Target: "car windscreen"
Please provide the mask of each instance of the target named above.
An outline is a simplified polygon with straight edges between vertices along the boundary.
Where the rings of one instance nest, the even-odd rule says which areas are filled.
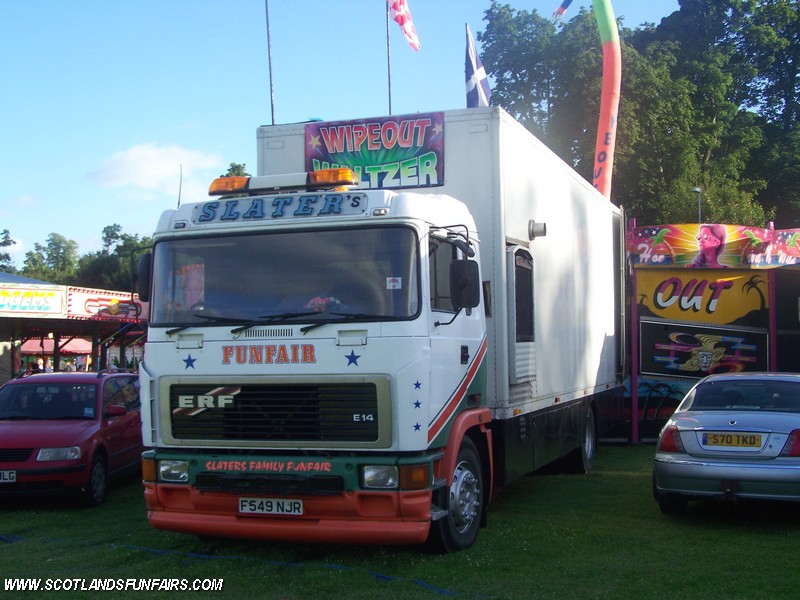
[[[697,386],[693,391],[693,395],[686,407],[690,410],[734,410],[784,412],[800,412],[800,384],[789,382],[766,381],[757,379],[747,380],[711,382]]]
[[[27,420],[94,419],[97,411],[96,386],[77,384],[50,384],[25,383],[4,386],[0,391],[0,420]]]

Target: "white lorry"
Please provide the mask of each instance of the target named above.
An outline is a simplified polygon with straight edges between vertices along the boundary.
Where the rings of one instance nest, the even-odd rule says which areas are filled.
[[[140,371],[145,444],[144,479],[149,521],[157,528],[204,535],[312,542],[404,544],[429,543],[443,552],[466,548],[475,541],[491,496],[512,480],[559,459],[571,470],[588,471],[596,448],[599,421],[621,403],[623,372],[622,236],[620,211],[501,109],[495,107],[352,121],[265,126],[258,129],[258,177],[217,179],[210,193],[221,197],[164,212],[155,233],[153,251],[139,262],[140,294],[150,301],[149,337]]]

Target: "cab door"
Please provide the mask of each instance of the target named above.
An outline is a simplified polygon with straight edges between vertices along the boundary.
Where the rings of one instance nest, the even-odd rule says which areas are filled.
[[[477,376],[485,351],[485,329],[483,307],[457,309],[453,295],[459,293],[451,288],[450,268],[453,261],[466,259],[455,245],[432,238],[429,247],[430,313],[429,317],[431,366],[431,420],[429,424],[429,444],[442,434],[457,413],[467,408],[475,408],[484,394],[476,391]]]

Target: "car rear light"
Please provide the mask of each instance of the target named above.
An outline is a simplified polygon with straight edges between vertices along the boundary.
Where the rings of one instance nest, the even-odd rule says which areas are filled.
[[[781,453],[780,456],[796,457],[800,456],[800,429],[796,429],[791,432]]]
[[[680,438],[680,434],[678,429],[675,425],[671,425],[664,428],[659,439],[658,450],[662,452],[685,452],[683,445]]]

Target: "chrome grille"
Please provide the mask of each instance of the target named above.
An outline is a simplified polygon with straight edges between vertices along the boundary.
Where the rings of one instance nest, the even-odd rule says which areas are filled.
[[[225,386],[201,385],[174,385],[170,387],[170,407],[172,435],[175,439],[220,441],[321,442],[377,442],[379,435],[379,418],[376,386],[372,383],[333,383],[317,384],[229,385]]]

